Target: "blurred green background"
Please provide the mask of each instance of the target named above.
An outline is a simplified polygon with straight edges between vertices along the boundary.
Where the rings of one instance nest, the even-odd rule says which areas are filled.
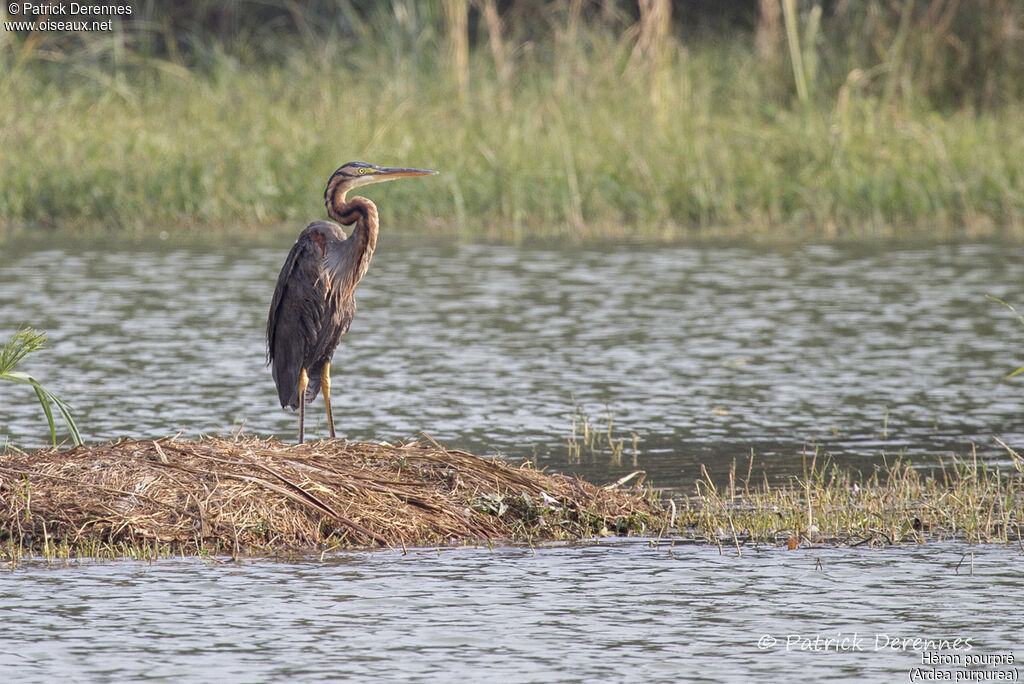
[[[348,160],[438,168],[443,176],[367,192],[381,204],[384,229],[426,231],[474,239],[519,241],[533,238],[678,240],[699,237],[759,236],[797,241],[847,237],[958,238],[1024,236],[1024,3],[1014,0],[638,0],[248,1],[136,1],[129,16],[113,16],[109,32],[64,32],[3,25],[0,44],[0,236],[58,227],[81,231],[266,231],[287,222],[300,226],[323,215],[321,193],[329,173]],[[4,21],[34,19],[3,13]]]

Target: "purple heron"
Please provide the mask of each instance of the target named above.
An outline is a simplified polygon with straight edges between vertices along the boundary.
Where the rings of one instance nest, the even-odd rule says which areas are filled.
[[[432,170],[380,167],[362,162],[349,162],[336,170],[328,181],[324,195],[327,214],[332,221],[315,221],[304,229],[288,254],[278,279],[270,307],[267,328],[267,356],[282,407],[297,408],[299,413],[298,443],[303,443],[305,407],[322,389],[330,437],[336,437],[330,401],[330,362],[342,336],[348,331],[356,309],[354,290],[367,270],[376,246],[379,225],[377,205],[365,197],[355,196],[346,200],[347,193],[356,187],[401,178],[436,174]],[[341,225],[354,226],[348,238]]]

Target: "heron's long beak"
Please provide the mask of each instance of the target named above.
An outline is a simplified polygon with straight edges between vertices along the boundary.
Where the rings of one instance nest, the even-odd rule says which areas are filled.
[[[391,179],[396,178],[420,176],[437,174],[439,171],[411,168],[378,167],[374,171],[372,175],[377,177],[383,180],[384,178]]]

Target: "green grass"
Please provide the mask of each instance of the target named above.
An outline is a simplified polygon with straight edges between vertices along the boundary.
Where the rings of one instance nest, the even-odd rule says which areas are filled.
[[[682,535],[738,549],[748,543],[803,545],[823,543],[856,546],[955,540],[971,543],[995,543],[1024,545],[1024,493],[1022,489],[1024,465],[1020,455],[1008,448],[1013,467],[1008,470],[986,464],[972,457],[968,460],[954,458],[933,469],[916,468],[902,459],[877,469],[868,475],[859,475],[813,458],[802,477],[795,477],[786,485],[751,482],[753,455],[746,471],[737,473],[734,465],[727,484],[717,486],[708,478],[697,483],[696,494],[686,498],[674,516]]]
[[[55,405],[65,421],[73,447],[83,444],[78,428],[70,413],[70,408],[65,402],[45,388],[31,375],[15,370],[20,362],[28,355],[45,347],[47,337],[45,333],[41,333],[27,327],[21,329],[0,346],[0,381],[8,381],[28,385],[34,390],[48,424],[52,441],[56,447],[57,441],[56,426],[51,405]]]
[[[423,53],[343,49],[327,42],[254,69],[222,56],[201,73],[163,63],[118,71],[77,65],[18,64],[8,55],[0,78],[0,235],[54,225],[84,231],[264,230],[286,223],[297,227],[324,215],[321,196],[327,178],[337,165],[353,159],[436,168],[444,175],[366,191],[381,207],[385,229],[515,241],[532,238],[584,240],[599,237],[669,240],[702,236],[754,235],[775,238],[1024,236],[1024,122],[1019,105],[939,113],[913,101],[882,105],[869,76],[852,76],[834,97],[818,91],[806,106],[780,101],[775,70],[737,40],[673,50],[661,66],[624,74],[630,46],[596,29],[570,44],[520,53],[504,90],[484,49],[471,53],[469,91],[461,99],[454,78]]]
[[[1003,305],[1009,309],[1023,324],[1024,322],[1024,315],[1020,314],[1012,305],[998,298],[991,295],[986,295],[987,298]],[[1003,379],[1007,379],[1024,373],[1024,365],[1008,373]]]

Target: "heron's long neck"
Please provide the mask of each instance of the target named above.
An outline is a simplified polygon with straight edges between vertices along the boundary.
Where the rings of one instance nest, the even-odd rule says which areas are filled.
[[[327,212],[329,217],[343,225],[356,224],[347,241],[353,241],[355,267],[353,276],[352,287],[365,275],[377,243],[379,221],[377,208],[371,200],[357,195],[346,202],[343,194],[327,202]]]

